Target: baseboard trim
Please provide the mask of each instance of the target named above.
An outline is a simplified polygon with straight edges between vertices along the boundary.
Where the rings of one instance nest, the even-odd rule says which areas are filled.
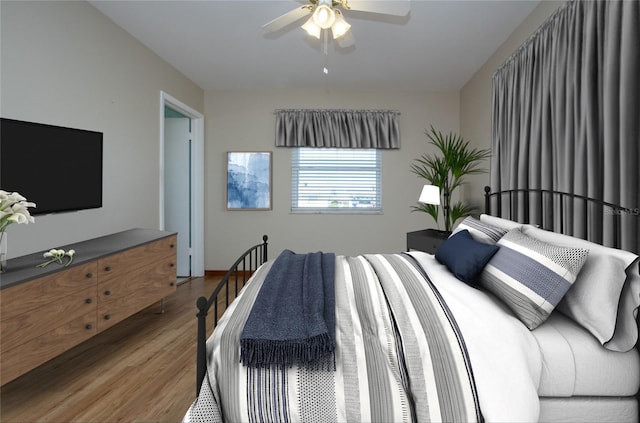
[[[227,272],[227,270],[205,270],[205,277],[223,277]]]
[[[228,271],[229,270],[205,270],[205,277],[209,277],[214,278],[216,277],[221,278],[225,276]],[[241,270],[241,269],[236,271],[240,276],[244,271],[246,275],[248,277],[252,275],[254,271],[247,270],[245,271]]]

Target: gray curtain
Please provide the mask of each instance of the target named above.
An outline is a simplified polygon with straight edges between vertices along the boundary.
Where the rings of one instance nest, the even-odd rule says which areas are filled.
[[[623,249],[640,252],[640,63],[640,1],[572,1],[564,5],[537,30],[493,76],[493,101],[491,182],[493,191],[510,189],[533,188],[570,192],[626,207],[624,211],[600,207],[589,207],[582,202],[571,201],[562,205],[551,199],[539,199],[531,202],[528,214],[532,220],[552,222],[552,228],[564,227],[567,233],[610,245],[617,236]],[[590,217],[586,219],[582,217],[588,207]],[[519,215],[526,212],[520,208]]]
[[[311,147],[356,148],[396,149],[400,148],[400,133],[397,118],[400,112],[387,110],[289,110],[276,110],[276,147]]]

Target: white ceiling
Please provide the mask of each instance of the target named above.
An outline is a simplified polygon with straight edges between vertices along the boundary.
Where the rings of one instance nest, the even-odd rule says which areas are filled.
[[[486,61],[540,1],[508,0],[491,1],[483,0],[412,0],[410,14],[406,17],[394,17],[346,10],[345,15],[355,39],[354,46],[342,50],[330,40],[326,58],[329,74],[322,73],[325,62],[321,41],[308,37],[300,27],[304,19],[273,34],[265,34],[260,26],[305,2],[290,0],[227,1],[157,0],[132,1],[95,0],[90,3],[202,88],[206,90],[222,90],[284,88],[333,88],[444,91],[459,90]]]

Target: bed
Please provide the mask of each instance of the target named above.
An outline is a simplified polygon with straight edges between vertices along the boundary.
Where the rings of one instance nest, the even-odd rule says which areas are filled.
[[[210,298],[199,298],[197,397],[185,415],[184,422],[249,421],[356,421],[637,422],[639,417],[640,359],[637,343],[640,282],[638,255],[559,233],[549,222],[531,222],[525,212],[518,223],[509,213],[515,197],[547,195],[574,198],[569,194],[540,192],[535,190],[492,193],[486,188],[487,207],[484,214],[462,221],[434,255],[413,251],[394,254],[370,254],[352,257],[284,252],[274,259],[267,260],[267,239],[250,249],[235,263]],[[251,362],[245,341],[257,332],[275,330],[264,323],[274,321],[287,325],[276,310],[262,310],[270,304],[274,309],[286,307],[273,292],[283,290],[287,282],[276,282],[276,275],[286,271],[283,263],[293,259],[299,266],[297,283],[316,288],[322,300],[313,303],[333,344],[309,360]],[[218,307],[220,295],[227,309],[210,336],[205,331],[208,309]],[[635,211],[595,201],[598,206],[612,208],[612,216]],[[310,268],[321,268],[326,277],[315,276]],[[237,291],[237,299],[229,303],[229,291]]]

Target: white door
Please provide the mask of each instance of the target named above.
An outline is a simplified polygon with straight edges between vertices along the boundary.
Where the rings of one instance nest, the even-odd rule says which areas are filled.
[[[191,242],[190,238],[191,230],[191,177],[190,155],[191,143],[191,120],[168,108],[165,114],[164,131],[165,141],[164,145],[165,189],[164,201],[165,221],[165,230],[178,233],[177,252],[177,277],[191,277]]]

